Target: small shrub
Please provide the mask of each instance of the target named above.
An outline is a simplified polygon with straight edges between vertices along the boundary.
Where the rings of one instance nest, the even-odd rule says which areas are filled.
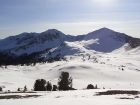
[[[95,89],[99,89],[98,88],[96,83]]]
[[[0,87],[0,91],[2,91],[2,87]]]
[[[27,90],[27,88],[25,84],[23,92],[26,92]]]
[[[88,84],[87,89],[94,89],[94,86],[92,84]]]
[[[19,87],[17,90],[17,91],[21,91]]]
[[[53,85],[53,87],[52,91],[57,91],[57,85]]]

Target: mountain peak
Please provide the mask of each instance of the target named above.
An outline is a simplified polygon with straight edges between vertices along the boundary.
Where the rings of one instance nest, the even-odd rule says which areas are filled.
[[[98,30],[102,31],[112,31],[114,30],[104,27]]]
[[[70,42],[73,45],[78,47],[79,48],[79,46],[83,47],[86,49],[94,50],[100,52],[111,52],[117,49],[121,48],[127,43],[132,46],[129,47],[135,48],[139,46],[140,46],[139,41],[140,43],[140,39],[135,39],[124,34],[117,32],[105,27],[102,28],[84,35],[74,36],[70,35],[66,35],[60,31],[56,29],[50,29],[41,33],[24,33],[1,40],[0,41],[0,50],[11,52],[14,54],[18,55],[25,54],[23,53],[31,54],[35,52],[39,52],[44,51],[47,49],[51,49],[57,47],[66,42]],[[77,43],[75,44],[72,43]],[[136,43],[138,44],[135,44]],[[78,43],[78,46],[77,45]]]
[[[100,36],[109,35],[115,32],[115,31],[112,30],[108,28],[104,27],[102,28],[101,28],[92,32],[91,32],[86,35],[95,35],[99,36],[100,34]]]
[[[48,34],[55,35],[55,34],[60,33],[62,34],[62,32],[56,29],[49,29],[46,31],[42,33]]]
[[[102,27],[104,28],[100,28],[103,29],[110,29],[106,27]]]

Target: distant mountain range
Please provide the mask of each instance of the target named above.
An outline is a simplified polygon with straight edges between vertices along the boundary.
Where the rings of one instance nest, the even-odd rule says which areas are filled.
[[[55,29],[50,29],[44,32],[40,33],[24,33],[14,36],[10,36],[4,39],[0,39],[0,64],[2,65],[6,65],[13,64],[12,62],[14,62],[14,64],[21,64],[28,62],[35,62],[46,61],[54,59],[60,59],[70,55],[90,54],[93,53],[107,53],[116,52],[120,50],[121,49],[123,49],[123,51],[129,51],[133,49],[139,48],[140,44],[140,39],[136,38],[134,38],[123,33],[116,32],[110,29],[106,28],[101,28],[101,29],[91,32],[85,35],[79,35],[75,36],[71,35],[67,35]]]

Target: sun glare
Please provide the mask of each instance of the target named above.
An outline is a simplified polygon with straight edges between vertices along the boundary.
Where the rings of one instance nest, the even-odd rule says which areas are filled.
[[[92,0],[95,2],[102,5],[112,4],[114,1],[115,0]]]
[[[108,2],[113,0],[98,0],[96,1],[103,2]]]

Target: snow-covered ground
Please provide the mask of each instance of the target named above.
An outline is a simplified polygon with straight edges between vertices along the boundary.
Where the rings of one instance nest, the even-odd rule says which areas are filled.
[[[121,95],[122,94],[114,95],[106,95],[96,96],[97,93],[95,92],[100,92],[105,91],[107,90],[100,90],[96,89],[98,90],[82,90],[70,91],[66,91],[48,92],[36,93],[32,93],[32,95],[42,95],[42,96],[37,98],[33,98],[15,99],[6,99],[0,100],[0,105],[139,105],[140,103],[140,98],[139,100],[140,95],[129,95],[125,94]],[[29,95],[29,93],[19,93],[14,95],[23,95],[21,96]],[[8,94],[3,94],[0,96],[6,95]],[[121,98],[125,98],[126,99],[121,99]],[[11,95],[10,93],[9,95]],[[31,96],[31,93],[30,94]]]
[[[63,71],[67,71],[73,78],[73,87],[77,89],[81,89],[86,88],[88,84],[98,85],[98,87],[102,89],[103,87],[106,89],[140,89],[140,67],[139,63],[140,59],[140,55],[118,54],[108,53],[110,54],[89,54],[92,56],[86,55],[81,55],[67,56],[67,61],[60,61],[52,63],[38,64],[35,65],[37,66],[8,66],[7,69],[3,68],[0,68],[0,86],[6,87],[2,89],[5,90],[9,90],[16,91],[18,87],[22,88],[26,85],[29,90],[33,89],[33,86],[36,79],[44,79],[48,81],[51,81],[52,84],[56,84],[57,85],[58,78],[61,72]]]
[[[139,66],[140,59],[140,55],[133,54],[129,54],[101,53],[97,53],[96,55],[94,51],[93,54],[89,52],[91,54],[79,54],[71,56],[67,56],[67,61],[60,61],[52,63],[38,64],[35,65],[37,66],[8,66],[7,69],[1,67],[0,70],[0,86],[4,87],[3,91],[11,90],[9,91],[16,91],[18,87],[22,88],[26,85],[28,89],[29,90],[33,89],[33,86],[36,79],[46,79],[47,81],[51,81],[52,84],[57,84],[58,78],[61,72],[63,71],[67,71],[73,78],[73,87],[79,90],[74,91],[65,91],[67,92],[60,91],[54,92],[32,93],[14,93],[10,95],[23,95],[27,94],[34,95],[41,95],[43,96],[37,98],[15,99],[11,99],[7,100],[7,99],[0,100],[0,105],[11,105],[9,104],[16,105],[22,104],[27,105],[47,105],[45,104],[52,105],[88,105],[94,105],[92,104],[101,105],[139,105],[140,103],[140,98],[135,98],[133,97],[137,97],[133,95],[119,95],[99,96],[95,96],[95,92],[103,91],[112,89],[127,90],[127,89],[132,90],[136,90],[140,89],[140,64]],[[88,83],[89,84],[97,85],[100,89],[94,90],[82,90],[87,87]],[[123,97],[131,99],[117,99]],[[3,96],[8,94],[0,94],[0,96]],[[105,90],[101,89],[105,88]],[[140,95],[138,95],[138,97],[140,97]]]

